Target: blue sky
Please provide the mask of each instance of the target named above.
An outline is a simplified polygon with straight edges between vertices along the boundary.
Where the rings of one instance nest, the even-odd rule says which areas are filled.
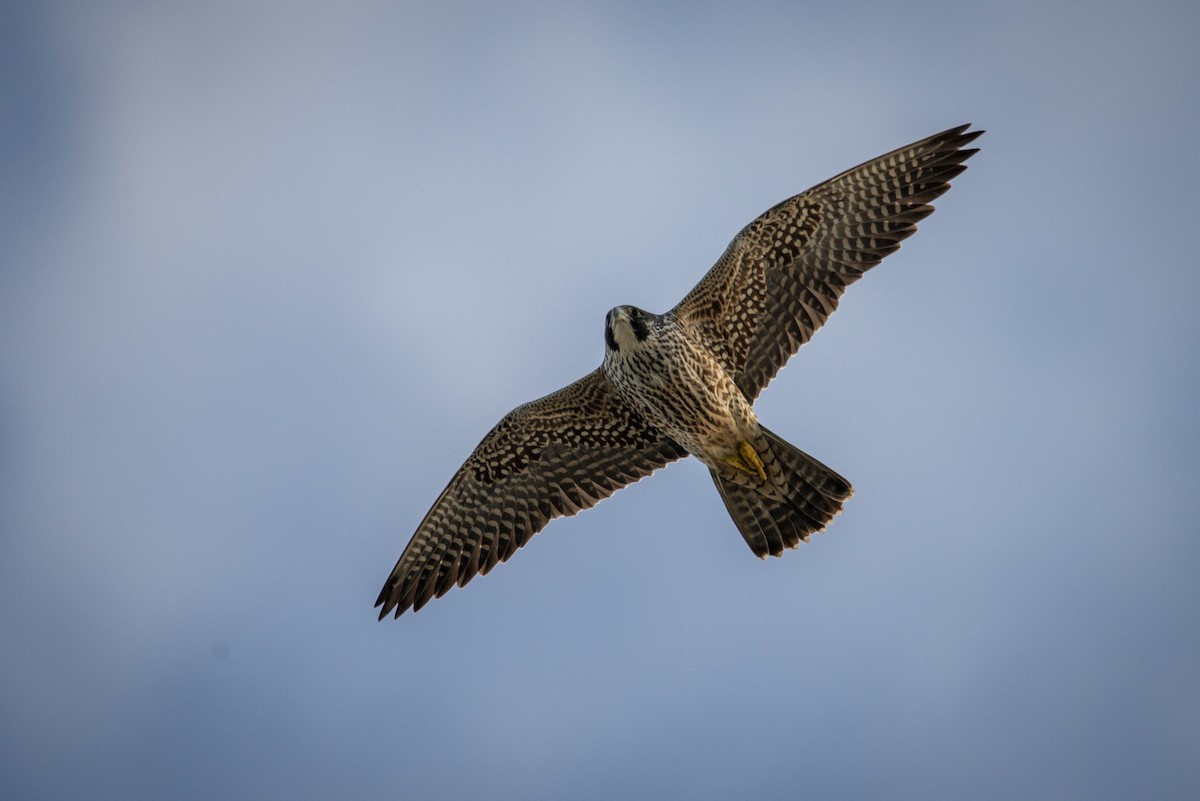
[[[9,3],[0,14],[0,611],[0,796],[7,798],[615,798],[1195,798],[1200,791],[1200,551],[1194,483],[1200,475],[1198,274],[1186,238],[1196,223],[1199,10],[1192,3],[957,3],[798,5],[517,4],[495,12],[469,3]],[[830,531],[778,561],[752,558],[698,462],[682,461],[580,516],[556,522],[505,566],[400,621],[376,622],[370,604],[414,527],[471,448],[506,410],[576,379],[600,362],[604,312],[621,302],[664,311],[695,283],[745,222],[779,200],[891,148],[967,120],[987,130],[980,153],[913,239],[848,292],[838,313],[768,388],[757,407],[765,424],[851,479],[857,494]]]

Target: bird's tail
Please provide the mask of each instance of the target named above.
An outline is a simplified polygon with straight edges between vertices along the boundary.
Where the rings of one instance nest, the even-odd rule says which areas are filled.
[[[844,502],[854,494],[850,483],[831,469],[766,429],[760,428],[769,443],[771,455],[780,463],[786,486],[785,498],[776,499],[755,488],[744,487],[722,478],[716,471],[712,471],[713,479],[730,515],[752,551],[761,558],[771,555],[780,556],[785,549],[796,547],[800,541],[807,541],[812,533],[824,529],[840,511]]]

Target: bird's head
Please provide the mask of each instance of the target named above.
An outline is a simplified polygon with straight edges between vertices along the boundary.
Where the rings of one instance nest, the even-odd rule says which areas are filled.
[[[650,338],[659,316],[644,311],[634,306],[625,305],[616,307],[607,313],[605,325],[605,340],[608,351],[628,354],[638,348]]]

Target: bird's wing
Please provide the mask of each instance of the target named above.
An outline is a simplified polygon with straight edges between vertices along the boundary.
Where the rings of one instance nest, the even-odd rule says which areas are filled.
[[[772,207],[738,233],[716,264],[672,311],[723,360],[746,397],[752,401],[798,349],[806,342],[834,311],[845,288],[898,247],[901,241],[916,231],[916,223],[934,211],[930,203],[949,188],[949,182],[967,168],[962,163],[978,150],[965,147],[983,132],[968,132],[965,124],[901,148],[860,165]]]
[[[452,479],[418,527],[380,593],[375,606],[381,606],[380,620],[394,609],[397,617],[410,607],[415,610],[436,597],[505,561],[553,518],[577,513],[687,453],[653,428],[622,401],[602,372],[597,370],[565,388],[512,410],[491,430]]]

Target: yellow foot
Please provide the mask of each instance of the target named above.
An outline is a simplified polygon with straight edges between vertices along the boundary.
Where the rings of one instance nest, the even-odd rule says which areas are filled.
[[[766,480],[765,468],[761,459],[751,444],[747,441],[741,441],[737,454],[731,454],[726,457],[727,462],[735,468],[753,475],[758,475],[761,479]]]

